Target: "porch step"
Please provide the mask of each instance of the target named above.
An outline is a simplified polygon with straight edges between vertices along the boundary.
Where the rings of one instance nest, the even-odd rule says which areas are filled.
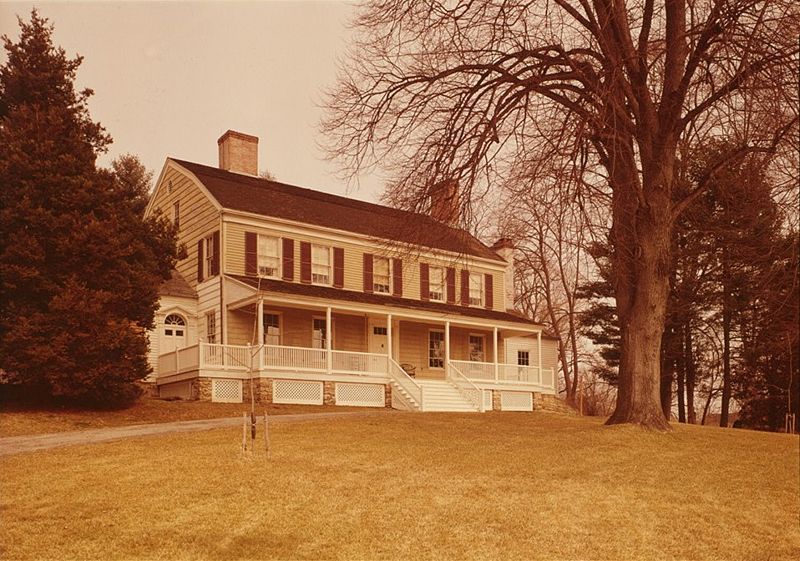
[[[422,386],[424,394],[425,406],[425,411],[442,412],[477,412],[478,410],[472,403],[463,396],[456,386],[445,380],[433,380],[417,379],[416,381]]]

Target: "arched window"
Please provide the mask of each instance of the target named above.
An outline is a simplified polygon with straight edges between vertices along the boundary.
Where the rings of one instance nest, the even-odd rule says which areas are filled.
[[[185,332],[186,322],[182,316],[175,314],[168,314],[164,321],[164,334],[167,336],[183,337]]]

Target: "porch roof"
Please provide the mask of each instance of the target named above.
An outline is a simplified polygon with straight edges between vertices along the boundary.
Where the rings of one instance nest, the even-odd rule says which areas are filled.
[[[159,295],[164,296],[172,296],[190,298],[197,298],[197,294],[180,273],[175,268],[171,272],[171,277],[160,285],[159,290]]]
[[[484,319],[522,324],[528,326],[538,326],[538,324],[523,316],[512,313],[479,308],[467,307],[444,303],[420,301],[388,295],[365,293],[323,286],[286,282],[278,280],[236,275],[228,275],[233,278],[256,289],[260,288],[262,292],[271,292],[324,299],[330,301],[350,302],[373,305],[398,307],[415,310],[421,310]],[[543,331],[543,336],[548,335]]]

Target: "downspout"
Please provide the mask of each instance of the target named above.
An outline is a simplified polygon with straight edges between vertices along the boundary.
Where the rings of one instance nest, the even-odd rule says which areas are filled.
[[[219,253],[219,270],[220,312],[220,328],[223,346],[228,344],[227,329],[227,324],[225,314],[225,308],[223,284],[225,278],[224,274],[225,270],[225,239],[223,215],[223,211],[219,210],[219,217],[220,244]]]

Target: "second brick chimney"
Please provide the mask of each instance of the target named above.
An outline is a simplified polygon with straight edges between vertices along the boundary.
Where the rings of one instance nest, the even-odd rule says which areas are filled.
[[[258,137],[231,130],[227,130],[218,140],[219,156],[219,168],[228,171],[256,176],[258,175]]]
[[[431,202],[430,211],[430,215],[435,219],[449,225],[454,225],[458,222],[460,211],[460,207],[458,193],[458,181],[453,179],[442,181],[432,187],[430,191]]]
[[[515,293],[514,282],[514,245],[510,238],[501,237],[493,244],[492,249],[506,262],[504,294],[505,300],[505,307],[508,311],[514,308]]]

